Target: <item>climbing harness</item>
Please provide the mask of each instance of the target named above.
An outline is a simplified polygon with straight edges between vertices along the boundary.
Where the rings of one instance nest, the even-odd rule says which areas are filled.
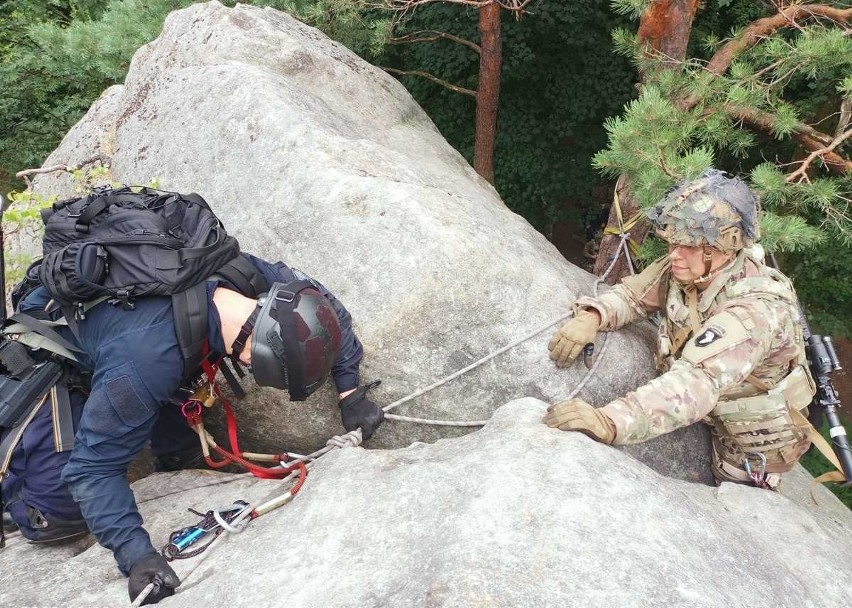
[[[210,362],[209,349],[205,344],[204,355],[201,365],[203,372],[201,378],[195,383],[192,394],[181,405],[181,412],[190,427],[199,437],[201,448],[206,464],[213,469],[220,469],[232,464],[237,464],[255,476],[264,479],[281,479],[305,467],[301,461],[288,466],[287,462],[292,458],[288,453],[278,454],[261,454],[241,451],[238,443],[235,414],[230,403],[223,395],[216,379],[222,359]],[[225,413],[228,431],[230,451],[218,445],[210,433],[206,431],[203,421],[203,410],[220,402]],[[269,462],[274,466],[262,466],[254,462]],[[213,459],[213,453],[219,456],[219,460]]]

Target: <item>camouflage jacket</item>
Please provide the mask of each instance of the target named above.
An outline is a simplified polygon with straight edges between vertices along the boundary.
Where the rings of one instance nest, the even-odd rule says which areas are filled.
[[[610,331],[659,312],[662,319],[659,327],[658,364],[664,373],[647,384],[604,406],[601,410],[615,423],[617,444],[639,443],[703,419],[714,424],[717,450],[728,455],[727,459],[738,463],[741,452],[763,451],[769,460],[780,463],[779,469],[788,469],[806,447],[802,433],[789,418],[787,407],[806,407],[815,390],[807,370],[798,307],[791,282],[783,275],[752,258],[748,250],[742,250],[732,262],[719,271],[703,291],[696,292],[695,311],[691,315],[685,288],[671,278],[667,258],[658,259],[639,275],[629,277],[599,298],[578,298],[574,308],[593,308],[601,314],[603,331]]]

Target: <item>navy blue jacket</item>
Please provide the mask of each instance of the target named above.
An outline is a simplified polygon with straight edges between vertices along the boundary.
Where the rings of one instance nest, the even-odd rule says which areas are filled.
[[[86,354],[82,363],[93,371],[91,391],[84,408],[69,461],[62,475],[91,530],[102,546],[112,550],[121,571],[126,575],[139,559],[155,551],[137,508],[127,477],[128,465],[150,440],[160,408],[171,407],[169,400],[179,387],[183,373],[183,366],[169,297],[138,298],[134,311],[102,303],[91,309],[79,324],[79,345]],[[351,327],[351,317],[342,304],[320,284],[315,282],[337,312],[342,330],[342,347],[332,373],[338,392],[358,387],[362,347]],[[219,283],[209,282],[208,287],[209,315],[208,322],[210,347],[213,351],[224,352],[218,313],[212,299],[212,292]],[[273,264],[243,253],[262,272],[269,283],[292,280],[292,271],[283,263]],[[45,307],[48,296],[43,287],[31,292],[18,308],[23,312]]]

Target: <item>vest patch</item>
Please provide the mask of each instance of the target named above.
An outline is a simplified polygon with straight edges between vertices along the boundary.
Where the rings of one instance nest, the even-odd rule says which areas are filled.
[[[716,326],[710,326],[701,334],[695,339],[695,345],[698,347],[705,347],[711,344],[725,335],[725,332],[723,328]]]

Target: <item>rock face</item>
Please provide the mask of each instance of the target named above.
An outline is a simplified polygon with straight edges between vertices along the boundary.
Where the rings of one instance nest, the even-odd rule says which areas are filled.
[[[203,557],[173,563],[183,582],[177,595],[160,606],[256,607],[285,605],[295,608],[414,606],[589,607],[635,606],[713,608],[721,606],[834,608],[847,605],[852,563],[847,554],[852,538],[852,515],[825,488],[818,488],[819,508],[762,489],[724,484],[718,489],[662,477],[627,455],[577,434],[548,429],[538,422],[547,404],[524,398],[501,407],[483,430],[458,438],[393,450],[345,448],[320,459],[295,501],[254,521],[242,534],[223,539]],[[3,606],[127,606],[126,584],[107,552],[96,546],[80,554],[81,546],[59,549],[30,546],[16,537],[0,555],[0,595]],[[240,499],[261,501],[282,491],[279,483],[196,471],[154,475],[133,485],[155,546],[166,543],[169,531],[198,521],[186,508],[202,511]],[[808,476],[795,470],[789,480],[794,489]]]
[[[540,328],[541,332],[487,363],[399,408],[392,413],[429,419],[473,421],[487,419],[496,408],[514,398],[532,396],[551,403],[567,396],[587,374],[583,366],[558,371],[547,358],[546,343],[555,326],[547,325],[564,314],[577,296],[594,292],[594,277],[570,264],[522,218],[508,210],[495,193],[446,142],[399,82],[316,31],[281,12],[240,5],[229,9],[213,1],[171,14],[160,37],[136,53],[124,85],[109,88],[46,161],[46,165],[77,163],[97,153],[109,157],[115,181],[145,185],[155,178],[164,189],[199,192],[210,202],[245,250],[298,267],[327,285],[349,307],[365,349],[362,380],[383,379],[373,397],[386,405],[444,377]],[[254,450],[314,450],[341,429],[334,395],[329,387],[303,404],[290,404],[283,392],[254,390],[238,408],[244,445]],[[651,325],[642,325],[611,336],[599,367],[579,395],[601,405],[652,377]],[[698,426],[632,451],[662,472],[690,479],[707,478],[707,432]],[[396,447],[461,434],[471,429],[388,421],[369,443],[374,447]],[[36,180],[38,193],[72,194],[70,178],[50,173]]]

